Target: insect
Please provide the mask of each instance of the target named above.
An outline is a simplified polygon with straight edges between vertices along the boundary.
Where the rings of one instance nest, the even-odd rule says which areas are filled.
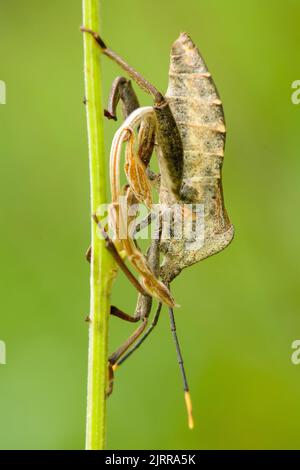
[[[133,234],[129,234],[125,240],[117,238],[113,242],[99,223],[98,217],[94,216],[106,240],[107,245],[118,264],[139,291],[137,304],[134,316],[128,315],[112,305],[111,314],[131,322],[142,322],[137,329],[109,359],[110,394],[112,390],[114,372],[146,339],[157,324],[163,303],[168,306],[171,326],[183,379],[189,426],[193,427],[192,407],[186,375],[176,330],[173,308],[176,304],[169,290],[171,281],[185,268],[226,248],[233,238],[234,230],[225,209],[222,186],[222,167],[224,155],[226,130],[222,104],[215,85],[198,49],[186,33],[182,33],[174,43],[171,50],[168,91],[165,96],[113,51],[107,47],[97,33],[82,27],[82,31],[92,35],[104,54],[115,62],[145,91],[153,97],[154,107],[140,107],[130,81],[120,76],[113,83],[105,116],[116,121],[116,108],[120,100],[125,120],[115,135],[111,148],[110,169],[112,200],[110,219],[116,232],[127,227],[127,221],[118,204],[118,197],[123,193],[130,207],[137,202],[143,202],[150,210],[152,204],[151,191],[154,187],[158,192],[160,205],[163,209],[158,213],[157,236],[152,241],[145,257],[139,249]],[[189,243],[185,235],[166,239],[162,236],[164,213],[169,211],[171,215],[171,232],[174,231],[174,206],[179,207],[179,211],[187,225],[193,226],[199,205],[203,207],[203,243]],[[125,144],[125,172],[128,184],[123,190],[120,186],[120,158],[122,145]],[[136,279],[124,263],[121,253],[126,253],[133,266],[141,276],[141,283]],[[154,149],[158,157],[160,174],[156,175],[148,168]],[[148,327],[153,296],[160,300],[152,322]],[[160,265],[160,254],[165,257]]]

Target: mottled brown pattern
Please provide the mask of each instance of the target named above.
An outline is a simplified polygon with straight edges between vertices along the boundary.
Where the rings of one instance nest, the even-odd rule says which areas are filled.
[[[175,197],[178,201],[180,198],[180,192],[183,176],[183,150],[182,141],[178,127],[173,115],[167,102],[165,102],[160,106],[154,106],[157,123],[157,138],[163,157],[161,164],[163,166],[162,170],[165,174],[167,178],[166,183],[168,189]]]
[[[204,242],[203,247],[194,251],[186,248],[184,240],[174,240],[163,242],[162,247],[165,257],[161,272],[164,281],[171,281],[184,268],[221,251],[232,241],[234,231],[225,209],[221,182],[226,132],[222,103],[207,67],[195,45],[186,33],[182,33],[172,47],[169,74],[169,84],[166,96],[180,133],[184,152],[183,181],[181,189],[181,201],[204,204]],[[160,199],[161,203],[169,205],[176,202],[174,196],[169,192],[162,172]],[[160,162],[163,166],[163,154],[159,152]]]

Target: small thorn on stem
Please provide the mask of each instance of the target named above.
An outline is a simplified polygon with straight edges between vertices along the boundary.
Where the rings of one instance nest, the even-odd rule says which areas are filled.
[[[97,225],[99,224],[99,220],[96,213],[93,213],[92,216],[93,221],[94,220]]]
[[[86,316],[84,321],[88,323],[91,323],[92,321],[90,315],[88,315]]]
[[[92,252],[92,248],[90,245],[85,254],[86,261],[87,260],[90,264],[91,260]]]

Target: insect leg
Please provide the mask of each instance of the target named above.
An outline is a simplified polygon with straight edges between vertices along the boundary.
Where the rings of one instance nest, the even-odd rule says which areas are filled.
[[[125,119],[136,109],[140,107],[139,102],[137,97],[132,87],[131,81],[121,76],[115,79],[112,84],[108,102],[108,106],[107,110],[104,110],[104,115],[109,119],[117,120],[116,112],[119,101],[121,100],[122,104],[122,108],[124,119]]]
[[[152,306],[152,297],[149,295],[145,295],[139,294],[136,307],[134,318],[141,319],[143,322],[139,329],[137,329],[135,333],[114,353],[109,357],[109,386],[108,395],[112,392],[114,376],[114,371],[119,360],[122,356],[134,343],[144,331],[148,323],[148,318],[150,314]],[[159,225],[158,230],[158,236],[153,239],[147,253],[146,257],[150,267],[155,275],[158,275],[160,267],[160,240],[161,228]]]
[[[120,357],[124,354],[127,350],[138,338],[144,331],[148,323],[148,319],[144,318],[142,323],[126,341],[110,356],[108,361],[109,371],[109,385],[107,393],[108,397],[112,392],[113,388],[114,374],[115,365]]]
[[[159,275],[160,265],[160,241],[162,229],[161,220],[160,216],[156,228],[156,233],[152,241],[147,253],[147,260],[151,269],[156,277]],[[162,302],[159,302],[154,318],[149,328],[135,345],[120,361],[115,362],[114,369],[122,363],[137,349],[150,333],[156,325],[158,321],[160,314],[162,306]],[[139,295],[136,310],[136,316],[142,319],[149,317],[151,311],[152,303],[152,297]]]
[[[180,194],[183,176],[183,149],[182,140],[175,120],[166,98],[148,81],[115,52],[108,48],[104,42],[97,33],[82,26],[81,31],[91,34],[101,49],[103,54],[110,58],[116,63],[145,91],[151,95],[154,100],[154,110],[157,122],[157,138],[159,147],[163,157],[160,161],[160,165],[161,173],[164,173],[164,182],[167,187],[174,195],[177,200],[180,200]]]
[[[162,303],[160,302],[159,302],[156,313],[150,326],[146,331],[144,334],[128,352],[115,364],[115,369],[125,362],[141,345],[153,330],[157,324],[159,319],[162,307]]]
[[[139,315],[137,314],[136,314],[133,316],[128,314],[124,312],[118,308],[114,306],[111,306],[110,310],[110,314],[119,318],[123,320],[131,323],[135,323],[139,321],[141,319]]]
[[[113,242],[110,238],[106,231],[102,226],[96,215],[93,215],[93,218],[97,224],[104,238],[106,243],[106,247],[109,251],[115,260],[118,265],[135,288],[143,295],[147,295],[147,293],[143,287],[130,271],[119,254]]]
[[[108,397],[112,393],[114,378],[114,367],[118,360],[137,339],[144,331],[148,323],[148,318],[151,310],[152,302],[152,298],[144,291],[140,292],[137,304],[135,315],[131,316],[114,306],[111,306],[110,314],[129,322],[135,323],[142,319],[142,323],[130,337],[109,357],[108,369],[109,381],[109,385],[107,393]],[[159,272],[159,240],[154,239],[149,250],[147,258],[151,267],[156,274]],[[123,263],[120,266],[123,271],[129,273],[131,277],[132,275],[119,255],[108,235],[101,225],[96,216],[94,218],[102,232],[107,244],[108,249],[113,249],[111,252],[118,264],[119,262]],[[141,287],[137,280],[133,277],[135,281],[134,286],[137,282],[139,287]]]
[[[138,99],[132,87],[131,82],[123,77],[117,77],[112,84],[108,106],[108,110],[103,111],[109,119],[117,120],[116,114],[116,110],[119,100],[121,100],[123,112],[125,118],[134,110],[139,107]],[[145,166],[148,166],[153,152],[155,141],[155,123],[152,118],[145,117],[142,121],[140,125],[138,137],[138,156]],[[90,264],[91,260],[91,246],[89,246],[85,255],[86,259]]]
[[[188,424],[190,429],[193,429],[194,425],[193,417],[192,412],[192,406],[188,384],[182,355],[177,334],[175,321],[173,309],[169,307],[169,313],[171,328],[172,333],[175,344],[177,355],[178,361],[180,368],[182,376],[184,388],[184,392],[187,411],[188,417]]]
[[[143,332],[147,326],[148,320],[147,318],[144,318],[141,325],[135,330],[133,334],[129,336],[129,337],[114,353],[110,355],[109,359],[109,363],[113,366],[118,360],[127,350],[137,339]]]
[[[165,100],[162,94],[147,80],[138,72],[132,67],[123,59],[117,54],[106,46],[102,39],[100,38],[99,34],[89,29],[82,26],[80,31],[88,33],[92,35],[104,54],[111,59],[120,66],[123,70],[127,72],[130,77],[145,91],[153,97],[157,105],[161,104],[165,102]]]
[[[131,209],[136,209],[136,204],[132,201],[138,199],[145,203],[146,206],[151,207],[152,199],[151,186],[145,173],[145,167],[135,153],[134,148],[134,137],[133,128],[140,124],[144,117],[153,117],[153,108],[149,107],[136,109],[125,121],[116,133],[112,143],[110,157],[110,175],[112,199],[112,203],[110,206],[110,219],[117,241],[125,252],[130,262],[142,277],[142,284],[147,292],[170,306],[175,306],[175,302],[166,285],[155,276],[149,267],[142,252],[137,247],[132,237],[132,234],[128,232],[130,217],[133,218],[132,214],[128,217],[128,207]],[[122,191],[120,184],[120,164],[122,144],[126,140],[125,163],[125,170],[129,183],[126,189],[125,203],[119,201]]]
[[[118,103],[121,99],[124,120],[132,113],[132,112],[140,107],[138,99],[130,81],[123,77],[117,77],[112,84],[108,102],[108,108],[104,112],[105,116],[109,119],[117,120],[116,112]],[[145,165],[148,166],[153,152],[155,140],[155,124],[154,119],[144,118],[139,128],[138,143],[138,156]]]

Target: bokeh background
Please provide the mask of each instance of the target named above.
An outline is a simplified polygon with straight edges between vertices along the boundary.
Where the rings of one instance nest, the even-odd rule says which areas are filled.
[[[173,285],[175,297],[182,306],[175,313],[192,392],[196,425],[194,432],[187,430],[181,382],[166,311],[151,339],[117,374],[115,391],[108,404],[109,429],[107,446],[112,449],[249,449],[300,448],[300,367],[291,364],[291,342],[300,338],[299,157],[300,106],[291,104],[291,83],[300,77],[299,49],[300,37],[299,21],[300,5],[298,0],[273,1],[199,0],[154,0],[150,2],[138,0],[102,0],[102,31],[106,41],[163,91],[167,88],[169,52],[172,43],[182,30],[189,32],[204,56],[219,88],[226,114],[228,134],[224,172],[225,201],[237,234],[233,244],[222,253],[185,271]],[[0,365],[0,449],[79,449],[84,447],[87,361],[87,327],[84,320],[89,308],[89,268],[83,257],[89,242],[90,220],[88,163],[85,112],[82,103],[84,91],[80,0],[25,1],[10,2],[0,0],[0,79],[7,83],[7,104],[0,107],[1,197],[1,299],[0,337],[7,345],[7,365]],[[120,274],[113,291],[113,302],[128,312],[133,312],[136,294]],[[133,328],[114,318],[110,321],[110,350],[119,344]],[[105,97],[112,80],[120,71],[104,57],[103,64]],[[104,125],[107,155],[116,124],[109,122]],[[148,97],[138,92],[143,104],[151,103]]]

